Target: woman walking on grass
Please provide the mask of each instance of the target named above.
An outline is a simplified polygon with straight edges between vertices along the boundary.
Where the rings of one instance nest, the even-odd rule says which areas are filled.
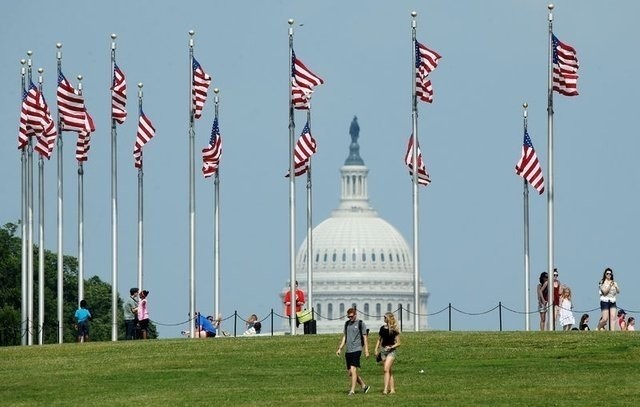
[[[395,386],[392,368],[396,355],[396,350],[400,345],[400,333],[394,314],[388,311],[384,316],[385,325],[380,328],[378,341],[376,342],[375,354],[380,356],[380,360],[382,361],[384,372],[384,387],[383,394],[395,394]]]

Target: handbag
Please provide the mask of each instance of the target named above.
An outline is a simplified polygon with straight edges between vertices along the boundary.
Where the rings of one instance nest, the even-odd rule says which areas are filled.
[[[303,310],[296,313],[299,323],[305,323],[309,321],[313,320],[313,314],[311,310]]]

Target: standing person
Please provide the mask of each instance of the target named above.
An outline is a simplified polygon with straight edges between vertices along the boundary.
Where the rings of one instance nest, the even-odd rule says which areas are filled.
[[[559,273],[557,268],[554,268],[553,273],[553,312],[552,317],[554,318],[553,322],[559,318],[560,308],[559,310],[560,304],[560,298],[563,290],[563,286],[559,279]]]
[[[589,314],[585,313],[586,314],[583,314],[580,320],[579,326],[579,330],[590,330],[589,325]]]
[[[304,291],[298,288],[298,282],[296,279],[295,284],[295,309],[296,313],[301,311],[302,307],[305,303],[305,295]],[[283,300],[285,307],[285,313],[291,324],[291,305],[292,299],[291,290],[289,289],[286,293]],[[297,315],[296,316],[296,327],[298,327],[299,323]]]
[[[356,383],[360,385],[363,393],[367,393],[370,388],[358,373],[358,369],[360,366],[360,358],[364,347],[365,357],[369,358],[368,339],[368,333],[364,321],[358,320],[355,308],[350,308],[347,312],[348,321],[345,324],[343,336],[336,352],[336,356],[340,356],[342,348],[346,346],[345,353],[346,365],[350,380],[351,387],[348,396],[355,395],[355,391]]]
[[[562,326],[564,331],[569,331],[575,323],[575,319],[572,311],[571,292],[570,287],[564,287],[561,296],[560,308],[559,313],[559,321]]]
[[[81,300],[79,308],[75,311],[75,316],[77,327],[77,342],[89,342],[89,322],[92,318],[91,314],[87,308],[87,300]]]
[[[137,318],[138,296],[139,289],[136,287],[130,289],[130,297],[124,302],[123,307],[124,319],[126,331],[125,334],[125,339],[130,340],[135,339]]]
[[[144,289],[139,295],[140,300],[138,304],[137,315],[138,313],[138,321],[139,321],[142,339],[147,339],[147,333],[149,322],[149,315],[147,302],[147,298],[150,292]]]
[[[609,322],[609,327],[611,331],[615,330],[615,325],[613,321],[615,320],[617,308],[616,297],[620,292],[620,288],[614,280],[613,272],[611,268],[608,267],[604,270],[602,278],[599,283],[601,316],[600,320],[597,326],[598,330],[604,330],[605,325]]]
[[[385,325],[381,326],[379,333],[379,337],[376,344],[375,351],[376,356],[380,352],[380,358],[383,364],[384,372],[384,385],[383,394],[395,394],[395,386],[392,368],[396,355],[396,350],[400,345],[400,333],[394,314],[388,311],[384,316]]]
[[[627,321],[627,331],[635,331],[635,318],[633,317],[629,317]]]
[[[540,330],[544,331],[546,327],[546,317],[548,309],[548,272],[541,272],[539,279],[539,283],[537,287],[538,308],[540,315]]]

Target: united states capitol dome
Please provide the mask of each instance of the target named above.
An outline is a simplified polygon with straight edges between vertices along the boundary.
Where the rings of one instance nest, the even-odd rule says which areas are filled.
[[[414,330],[414,276],[412,251],[404,238],[396,228],[379,216],[369,203],[367,182],[368,170],[359,154],[359,125],[355,117],[350,127],[351,142],[347,159],[341,169],[341,191],[339,205],[328,218],[312,229],[312,255],[311,304],[316,314],[318,332],[340,332],[343,326],[347,309],[355,306],[361,319],[374,331],[378,329],[384,313],[390,311],[395,312],[397,318],[402,318],[403,330]],[[296,276],[301,288],[308,292],[307,238],[298,249],[296,260]],[[427,298],[429,293],[420,281],[418,311],[420,328],[426,328]],[[398,311],[402,307],[403,315]]]

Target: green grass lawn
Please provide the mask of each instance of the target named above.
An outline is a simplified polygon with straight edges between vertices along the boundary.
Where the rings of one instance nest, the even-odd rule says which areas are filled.
[[[223,405],[227,406],[292,405],[324,406],[383,405],[398,406],[445,405],[503,405],[514,406],[547,405],[600,406],[640,404],[640,336],[630,332],[575,332],[438,332],[404,333],[395,368],[397,395],[382,395],[382,371],[372,358],[363,361],[362,375],[371,387],[370,393],[347,397],[348,384],[343,357],[334,356],[340,335],[322,335],[224,338],[201,340],[186,339],[53,345],[0,348],[0,405],[22,406],[33,405],[83,405],[136,406]],[[375,344],[373,336],[370,341],[372,353]]]

